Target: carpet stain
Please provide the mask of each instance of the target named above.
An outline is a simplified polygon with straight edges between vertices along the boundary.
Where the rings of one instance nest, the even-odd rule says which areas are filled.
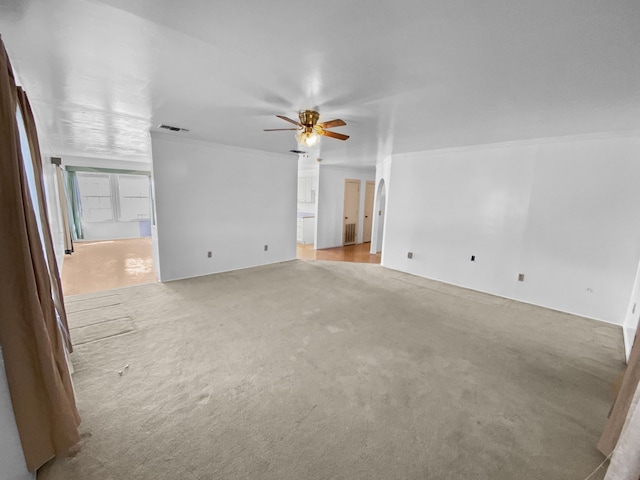
[[[318,405],[313,405],[309,411],[308,413],[298,420],[296,420],[296,423],[300,424],[306,420],[313,412],[316,409]]]

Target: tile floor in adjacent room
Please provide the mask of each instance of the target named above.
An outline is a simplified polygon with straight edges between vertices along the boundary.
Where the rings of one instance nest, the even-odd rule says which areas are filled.
[[[153,262],[151,237],[100,241],[74,242],[74,254],[65,255],[62,271],[62,277],[63,291],[66,296],[155,282],[158,281]]]

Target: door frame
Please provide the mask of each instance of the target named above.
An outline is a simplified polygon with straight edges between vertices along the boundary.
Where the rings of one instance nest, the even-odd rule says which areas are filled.
[[[364,217],[363,221],[362,242],[365,243],[371,242],[373,234],[373,222],[375,202],[375,181],[371,180],[365,181],[364,204]],[[369,211],[367,211],[368,201],[368,194],[370,190],[370,198]],[[365,238],[367,231],[367,218],[369,224],[368,239]]]

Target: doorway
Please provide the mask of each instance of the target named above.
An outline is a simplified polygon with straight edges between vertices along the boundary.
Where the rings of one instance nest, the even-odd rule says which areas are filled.
[[[300,157],[298,167],[297,212],[297,239],[296,241],[298,245],[309,245],[314,246],[315,240],[316,214],[317,206],[318,172],[318,165],[306,165],[302,163],[307,159]]]
[[[86,293],[158,281],[154,267],[151,231],[153,216],[150,176],[148,171],[122,170],[99,167],[87,167],[66,165],[63,189],[66,195],[65,202],[69,212],[71,236],[73,240],[72,250],[64,257],[61,281],[66,295]]]
[[[343,218],[343,246],[352,245],[357,243],[360,200],[360,180],[349,179],[345,179],[344,199]]]
[[[365,192],[364,214],[363,229],[363,243],[371,242],[372,234],[373,208],[374,204],[375,182],[373,181],[366,181]]]

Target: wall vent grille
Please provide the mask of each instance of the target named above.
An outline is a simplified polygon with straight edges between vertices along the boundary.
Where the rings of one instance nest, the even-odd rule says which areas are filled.
[[[355,222],[350,224],[346,224],[345,227],[344,244],[346,245],[355,243],[356,239],[355,240],[356,232],[356,226]]]
[[[172,126],[164,124],[160,124],[157,128],[164,129],[176,132],[188,132],[189,130],[184,128]]]

